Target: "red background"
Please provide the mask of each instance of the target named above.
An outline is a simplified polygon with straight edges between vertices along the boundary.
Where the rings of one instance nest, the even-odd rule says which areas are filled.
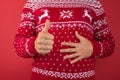
[[[31,71],[32,65],[31,67],[32,59],[25,59],[17,56],[14,50],[13,43],[14,37],[17,30],[18,25],[19,25],[20,18],[20,14],[22,10],[23,6],[25,2],[25,0],[1,0],[0,3],[0,80],[30,80]],[[97,59],[96,61],[97,65],[96,68],[96,80],[120,80],[120,53],[119,55],[120,49],[119,47],[120,43],[120,31],[119,33],[120,27],[120,18],[120,4],[119,6],[120,1],[118,0],[101,0],[102,3],[107,14],[107,19],[112,32],[114,37],[116,41],[116,48],[112,56],[107,58],[101,59]]]

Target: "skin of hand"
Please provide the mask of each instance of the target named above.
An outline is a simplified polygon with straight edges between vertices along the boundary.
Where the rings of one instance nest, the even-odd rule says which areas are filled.
[[[81,36],[76,30],[75,35],[80,41],[79,43],[67,42],[62,42],[61,45],[64,46],[70,46],[74,48],[61,49],[60,52],[65,54],[66,53],[74,52],[72,54],[66,55],[62,58],[66,59],[75,58],[71,61],[70,62],[71,64],[75,63],[83,59],[87,58],[91,56],[93,52],[93,46],[91,42],[89,40],[82,36]]]
[[[35,48],[38,53],[44,55],[50,53],[50,52],[53,48],[54,40],[54,36],[52,34],[48,33],[48,31],[50,27],[50,22],[51,21],[47,20],[46,19],[45,26],[41,32],[40,31],[34,43],[35,44]]]

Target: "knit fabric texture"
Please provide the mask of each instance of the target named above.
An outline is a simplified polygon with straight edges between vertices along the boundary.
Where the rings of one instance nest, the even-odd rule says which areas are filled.
[[[95,70],[94,72],[95,64],[95,58],[97,57],[101,58],[109,56],[112,54],[115,46],[115,42],[109,28],[106,20],[106,16],[103,8],[99,0],[28,0],[25,4],[24,8],[22,12],[20,24],[18,28],[18,30],[15,37],[14,44],[18,56],[20,56],[26,58],[32,58],[34,59],[32,72],[33,72],[32,76],[32,80],[48,80],[47,78],[42,78],[39,76],[44,76],[49,77],[49,80],[90,80],[94,80]],[[61,42],[76,42],[74,43],[80,42],[75,36],[75,31],[78,31],[79,34],[90,40],[93,46],[93,55],[88,58],[81,60],[78,62],[74,64],[69,64],[72,59],[64,60],[63,57],[67,54],[72,54],[70,53],[60,53],[60,49],[70,48],[68,47],[70,46],[61,46]],[[44,28],[46,19],[49,19],[51,23],[50,22],[50,26],[49,33],[54,35],[54,43],[52,51],[46,55],[41,55],[37,53],[34,46],[34,42],[39,32]]]

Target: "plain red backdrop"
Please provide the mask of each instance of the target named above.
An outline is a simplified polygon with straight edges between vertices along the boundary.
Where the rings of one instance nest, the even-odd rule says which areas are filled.
[[[20,17],[23,6],[25,2],[25,0],[1,0],[0,3],[0,80],[30,80],[31,70],[32,67],[31,64],[33,60],[31,59],[25,59],[17,56],[14,50],[13,43],[14,37],[16,33],[18,25],[19,25]],[[120,47],[119,49],[120,41],[120,21],[119,23],[120,19],[120,4],[119,6],[120,1],[118,0],[101,0],[102,3],[107,14],[107,19],[112,32],[116,42],[116,47],[114,52],[112,56],[107,58],[101,59],[97,59],[96,62],[97,66],[96,67],[96,80],[120,80],[120,53]]]

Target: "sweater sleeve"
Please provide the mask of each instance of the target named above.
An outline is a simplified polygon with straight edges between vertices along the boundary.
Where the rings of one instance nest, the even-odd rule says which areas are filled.
[[[38,55],[37,54],[37,53],[34,47],[34,42],[36,38],[36,33],[35,35],[36,31],[35,27],[36,29],[35,25],[36,26],[34,14],[32,9],[27,7],[24,7],[23,11],[22,11],[20,24],[18,28],[17,33],[15,37],[14,44],[15,50],[16,48],[17,55],[25,58],[30,58]],[[27,5],[30,3],[28,2],[27,1],[25,5]]]
[[[92,41],[93,47],[93,55],[91,56],[102,58],[109,56],[113,53],[115,46],[115,41],[112,35],[109,27],[108,26],[105,13],[102,7],[103,12],[101,13],[103,14],[97,15],[96,16],[94,20],[93,26],[94,28],[93,27],[94,31],[94,40],[96,41]]]

